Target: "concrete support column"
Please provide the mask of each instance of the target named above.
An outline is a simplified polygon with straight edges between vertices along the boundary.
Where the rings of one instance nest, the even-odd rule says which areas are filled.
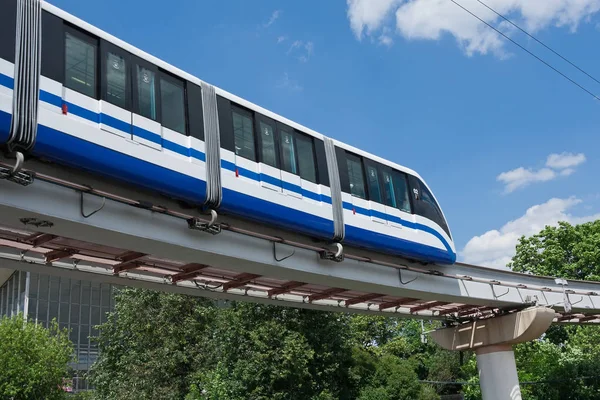
[[[480,385],[483,399],[488,400],[503,400],[507,399],[514,400],[522,400],[513,349],[511,345],[500,345],[485,347],[476,350],[477,363],[480,380]]]
[[[541,307],[532,307],[521,311],[499,317],[476,321],[432,332],[433,339],[443,348],[457,351],[472,350],[476,352],[479,376],[483,400],[522,400],[512,345],[533,340],[542,335],[549,327],[555,317],[555,312],[549,308]]]

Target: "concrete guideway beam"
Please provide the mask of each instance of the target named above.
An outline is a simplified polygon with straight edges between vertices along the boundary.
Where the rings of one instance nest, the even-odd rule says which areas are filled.
[[[551,325],[555,317],[555,312],[551,309],[544,307],[532,307],[521,311],[499,317],[476,321],[466,324],[434,331],[430,334],[440,346],[448,350],[475,350],[482,394],[484,400],[520,400],[521,396],[515,360],[512,345],[533,340],[541,336]]]
[[[52,226],[35,227],[35,231],[89,242],[188,263],[200,263],[237,272],[358,292],[431,302],[456,303],[484,307],[517,308],[525,304],[551,305],[560,309],[564,301],[563,289],[551,278],[539,277],[460,264],[421,266],[424,271],[435,269],[457,278],[397,269],[389,266],[348,259],[338,263],[321,260],[312,251],[279,244],[280,251],[293,250],[293,257],[278,261],[273,258],[273,243],[268,240],[227,231],[215,236],[188,229],[185,220],[107,199],[101,211],[88,218],[82,217],[80,191],[38,179],[31,186],[23,187],[10,182],[0,181],[0,222],[14,229],[23,229],[23,218],[51,221]],[[573,308],[587,314],[600,313],[600,284],[585,282],[569,282],[570,295]],[[86,204],[90,207],[104,203],[102,197],[87,193]],[[425,310],[418,315],[435,318],[440,311]],[[410,314],[411,308],[391,309],[385,311]],[[144,198],[158,205],[165,198]],[[347,308],[364,307],[368,304],[354,304],[350,301]],[[135,276],[134,272],[127,271],[121,274],[124,278]],[[393,256],[383,260],[397,261]]]

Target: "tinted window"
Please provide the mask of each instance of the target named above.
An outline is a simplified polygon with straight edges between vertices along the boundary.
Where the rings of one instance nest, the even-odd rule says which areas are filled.
[[[395,171],[389,170],[383,170],[382,173],[383,181],[384,197],[385,205],[396,208],[409,213],[411,212],[409,188],[406,176],[405,174]]]
[[[411,177],[411,179],[413,190],[413,197],[415,200],[415,213],[431,220],[436,223],[451,237],[447,224],[437,203],[431,193],[423,183],[415,177]]]
[[[438,217],[442,220],[443,220],[443,215],[437,203],[434,198],[425,185],[421,183],[421,200],[426,203],[430,205],[435,211]]]
[[[123,108],[127,108],[126,88],[127,80],[127,68],[128,66],[125,59],[120,55],[110,52],[106,52],[106,100],[115,105]]]
[[[96,45],[91,41],[86,41],[66,31],[65,40],[65,86],[69,88],[91,97],[96,98]]]
[[[392,176],[394,185],[394,191],[396,203],[396,207],[405,212],[410,213],[411,211],[409,195],[409,190],[407,182],[406,175],[393,170]]]
[[[275,137],[275,133],[273,127],[269,124],[265,123],[261,121],[259,125],[260,125],[261,150],[261,159],[263,163],[269,165],[273,167],[277,167],[276,146]]]
[[[248,113],[235,107],[232,111],[232,115],[234,132],[235,154],[248,159],[255,161],[255,150],[253,126],[252,116]]]
[[[281,129],[281,137],[282,159],[282,168],[286,171],[295,174],[297,174],[296,158],[295,154],[294,141],[292,133]]]
[[[383,181],[384,195],[385,205],[396,208],[397,204],[395,195],[395,191],[391,173],[387,171],[382,171]]]
[[[138,110],[139,114],[149,119],[156,120],[157,116],[156,105],[156,89],[155,81],[156,77],[154,72],[138,65],[136,73],[137,79],[137,88]]]
[[[184,86],[183,82],[162,78],[161,79],[160,83],[161,103],[162,125],[167,128],[183,134],[186,132],[185,126],[185,107]]]
[[[367,176],[367,180],[370,200],[380,203],[383,203],[381,193],[377,168],[369,164],[366,168]]]
[[[299,171],[301,178],[315,183],[317,182],[316,175],[315,158],[313,142],[312,138],[306,136],[301,134],[296,134],[296,140],[298,156],[298,161]]]
[[[362,168],[362,162],[360,158],[352,154],[346,153],[346,157],[348,170],[349,179],[351,194],[362,199],[366,199],[365,185],[364,180]]]

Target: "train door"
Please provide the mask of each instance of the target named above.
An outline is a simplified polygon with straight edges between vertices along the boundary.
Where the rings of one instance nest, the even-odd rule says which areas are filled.
[[[162,135],[160,111],[160,90],[158,68],[155,66],[141,59],[136,59],[133,68],[133,101],[132,126],[132,140],[143,145],[159,150],[162,148]]]
[[[299,173],[298,164],[298,157],[296,141],[293,129],[283,124],[278,124],[279,137],[280,143],[281,167],[281,180],[283,193],[296,198],[302,198],[302,180]]]
[[[387,167],[382,169],[382,178],[384,189],[384,195],[386,207],[386,213],[388,216],[388,225],[398,228],[404,228],[406,224],[402,221],[411,221],[411,209],[409,193],[409,186],[407,180],[406,174],[391,169]]]
[[[346,152],[346,160],[348,175],[350,194],[353,210],[353,215],[359,220],[363,220],[367,219],[371,222],[370,207],[370,203],[367,196],[367,190],[362,158],[356,155]]]
[[[131,76],[130,71],[131,67],[131,58],[128,53],[107,42],[102,41],[101,46],[101,58],[100,69],[102,76],[107,78],[102,80],[102,89],[100,105],[100,128],[105,131],[130,139],[132,138],[132,129],[133,119],[131,111]]]
[[[384,203],[382,191],[381,177],[379,173],[377,164],[369,160],[365,159],[365,167],[367,186],[369,194],[369,212],[372,220],[377,223],[386,224],[387,220],[387,211]]]
[[[271,119],[256,113],[256,130],[258,133],[259,161],[258,165],[259,179],[261,187],[278,192],[282,191],[281,173],[278,167],[279,163],[278,144],[278,140],[276,127],[276,123]]]
[[[317,164],[315,146],[315,141],[313,137],[304,134],[297,131],[295,132],[296,146],[296,150],[298,165],[298,172],[300,177],[301,193],[304,201],[315,203],[322,201],[320,196],[321,190],[318,182],[317,171]]]

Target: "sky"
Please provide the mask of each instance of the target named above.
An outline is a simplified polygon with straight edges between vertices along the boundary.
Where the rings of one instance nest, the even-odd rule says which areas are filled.
[[[198,1],[194,0],[84,2],[80,0],[50,0],[52,4],[204,80],[317,131],[417,171],[431,187],[449,221],[460,261],[502,269],[511,258],[520,235],[531,235],[559,221],[580,223],[600,218],[600,101],[577,87],[460,8],[458,3],[599,97],[600,85],[487,9],[477,0],[255,0]],[[600,34],[600,0],[482,0],[600,81],[600,56],[596,48]]]

